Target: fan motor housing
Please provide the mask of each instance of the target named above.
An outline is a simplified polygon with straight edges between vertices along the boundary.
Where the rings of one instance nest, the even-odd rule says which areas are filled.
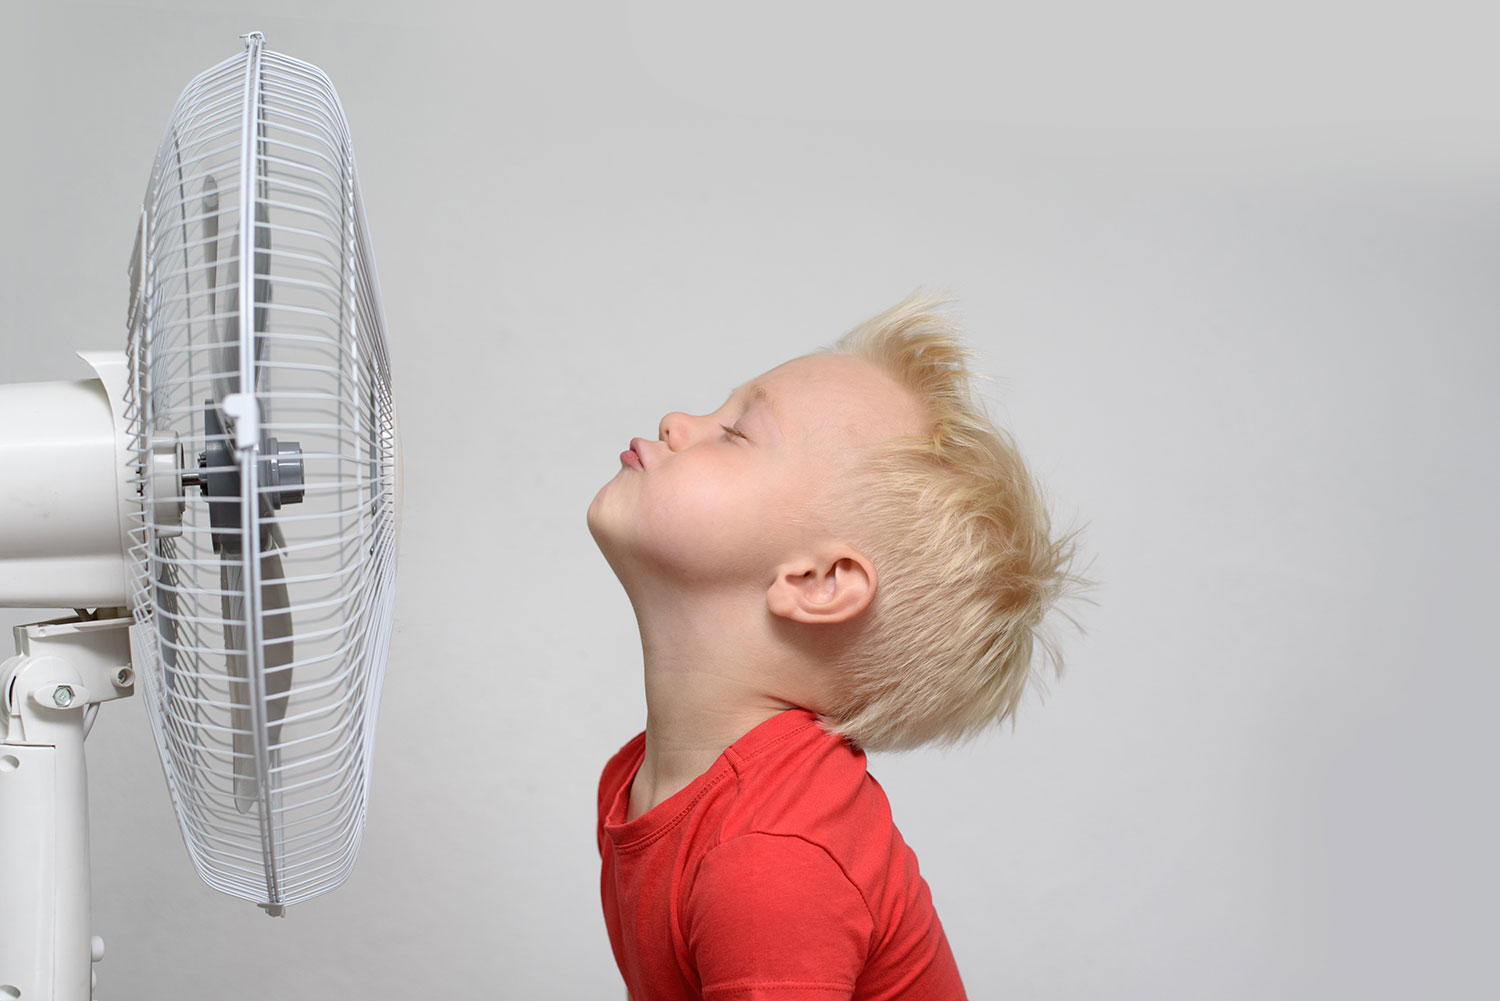
[[[118,352],[79,352],[80,356],[97,370],[96,379],[0,385],[0,527],[0,606],[50,608],[121,606],[127,602],[126,535],[122,502],[128,470],[121,389],[125,376],[125,356]]]

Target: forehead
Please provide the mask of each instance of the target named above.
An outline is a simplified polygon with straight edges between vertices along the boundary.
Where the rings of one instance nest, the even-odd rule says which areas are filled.
[[[922,431],[921,408],[916,399],[875,364],[857,356],[842,354],[817,354],[794,359],[767,372],[735,391],[747,402],[758,402],[770,409],[786,431],[838,431],[849,437],[872,440]]]

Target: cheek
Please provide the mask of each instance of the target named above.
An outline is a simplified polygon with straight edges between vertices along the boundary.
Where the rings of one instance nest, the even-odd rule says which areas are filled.
[[[649,536],[648,546],[657,552],[683,562],[707,566],[737,564],[755,547],[757,538],[764,533],[766,512],[761,509],[760,494],[755,485],[721,470],[701,468],[676,470],[648,485],[642,496],[642,524]]]
[[[706,470],[673,470],[647,485],[642,498],[648,518],[667,531],[688,531],[726,526],[740,520],[735,501],[742,493],[730,483]]]

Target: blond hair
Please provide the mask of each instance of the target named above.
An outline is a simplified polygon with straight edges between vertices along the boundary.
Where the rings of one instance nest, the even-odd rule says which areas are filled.
[[[823,714],[827,726],[870,750],[911,748],[928,742],[955,743],[1011,716],[1032,678],[1033,645],[1039,644],[1059,675],[1063,665],[1055,643],[1042,628],[1043,617],[1064,597],[1078,597],[1092,582],[1071,572],[1077,532],[1053,541],[1048,511],[1011,437],[992,423],[970,389],[969,357],[941,296],[920,290],[848,333],[829,350],[871,360],[921,403],[930,432],[887,439],[872,448],[859,465],[855,538],[876,567],[879,589],[839,660],[837,693]]]

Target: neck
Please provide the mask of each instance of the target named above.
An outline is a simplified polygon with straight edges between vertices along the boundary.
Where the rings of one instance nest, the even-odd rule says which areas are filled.
[[[777,634],[762,601],[759,614],[747,614],[746,602],[725,595],[706,600],[699,594],[691,600],[634,602],[641,633],[644,665],[647,718],[644,758],[631,788],[629,818],[641,815],[683,788],[709,769],[727,747],[763,722],[788,709],[808,705],[809,696],[798,689],[797,679],[807,676],[800,658]],[[665,615],[646,615],[642,608],[664,609]]]

